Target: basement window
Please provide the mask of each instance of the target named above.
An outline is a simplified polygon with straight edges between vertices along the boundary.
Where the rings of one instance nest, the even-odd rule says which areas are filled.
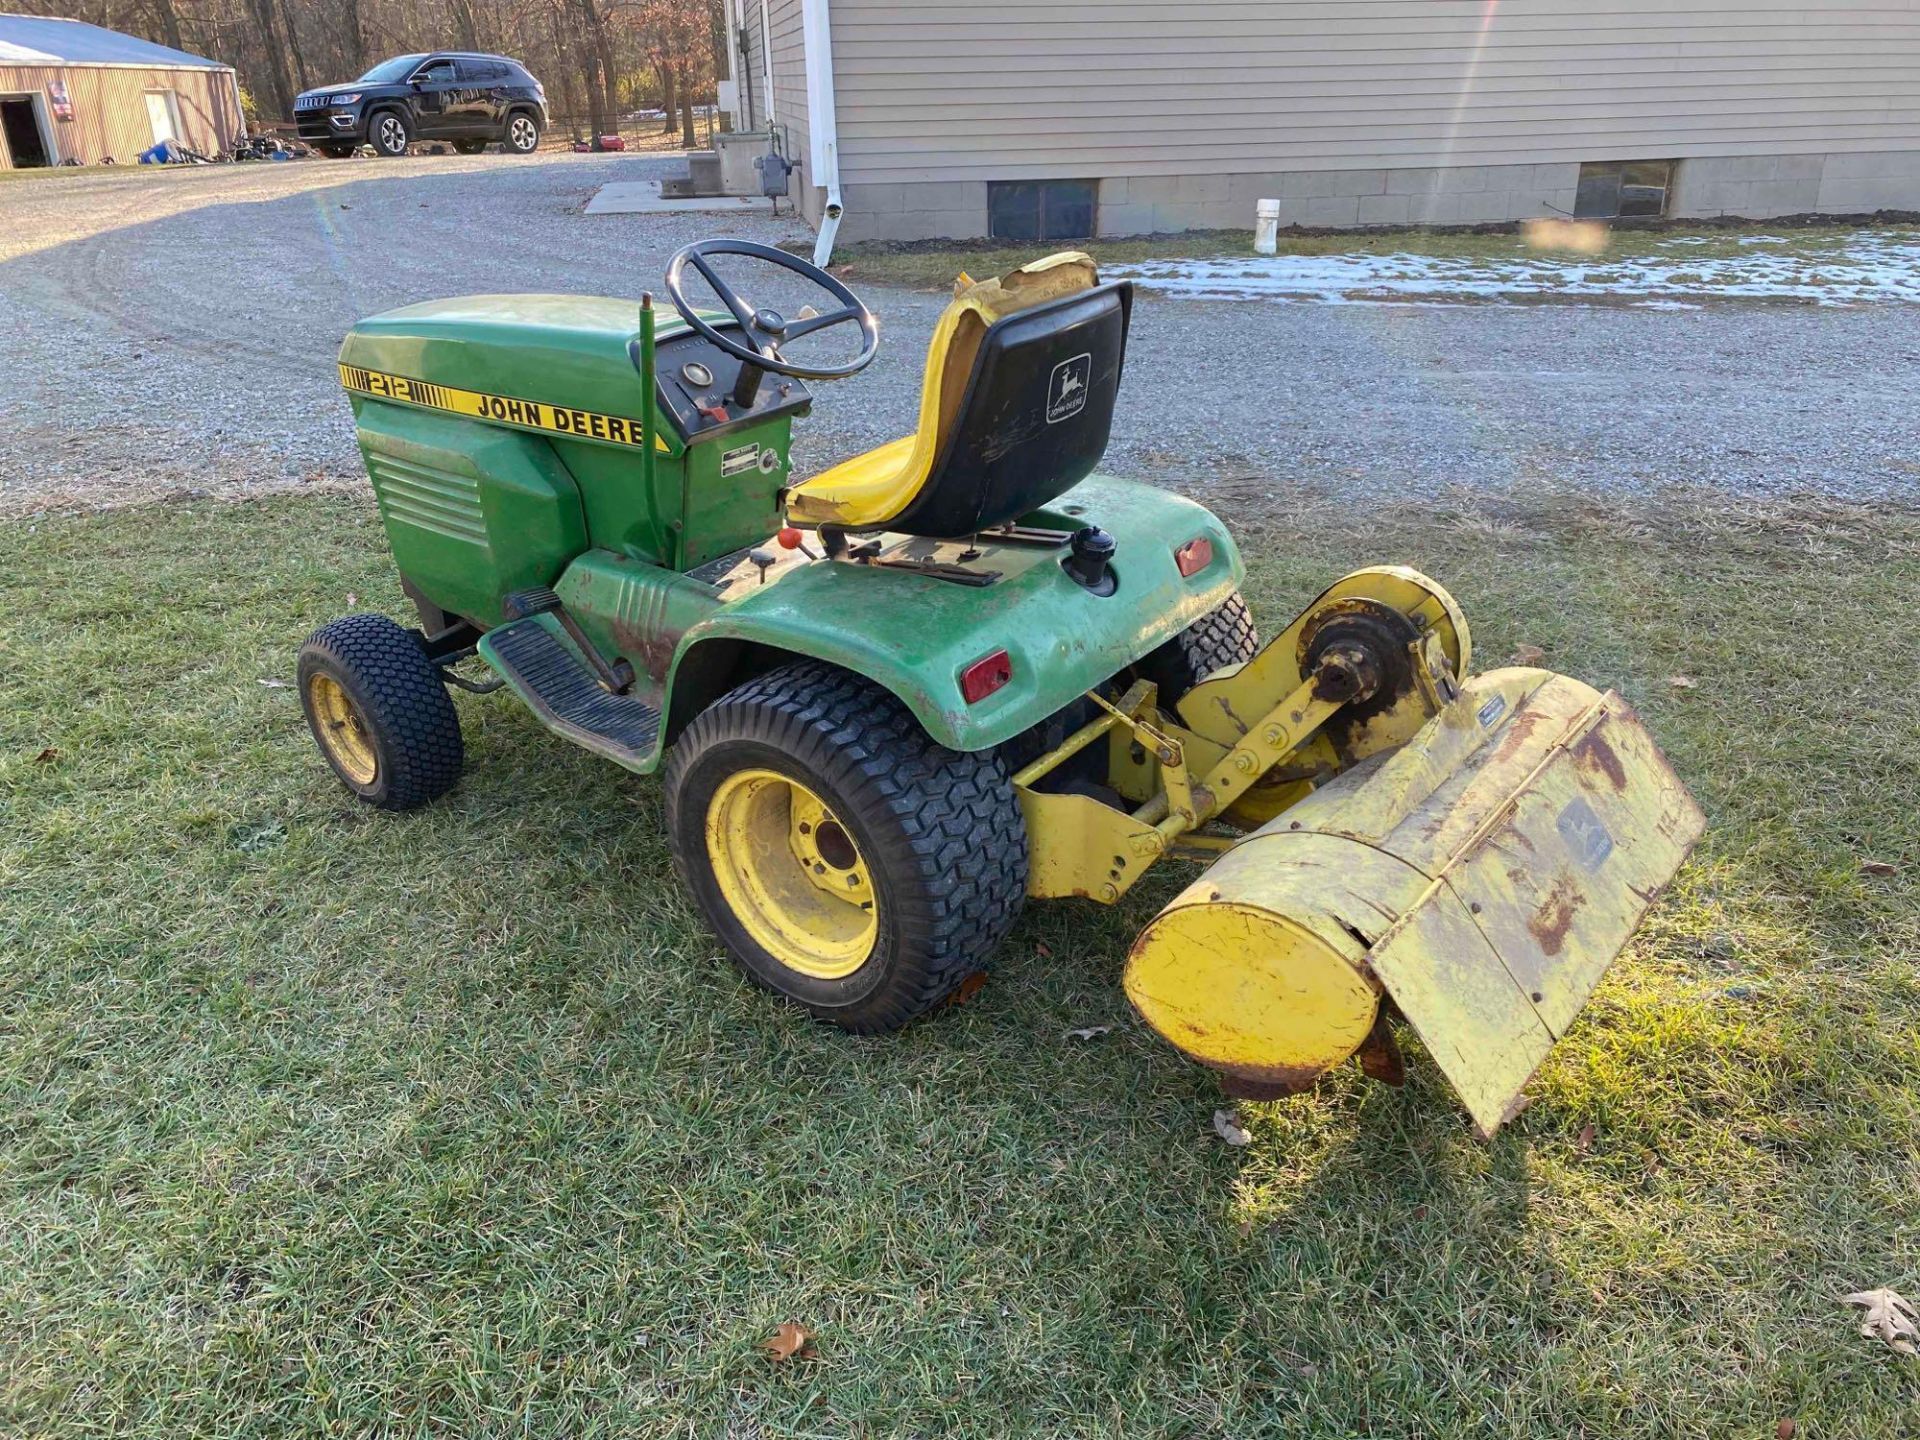
[[[1097,182],[1092,180],[988,181],[989,237],[997,239],[1028,241],[1087,239],[1094,234]]]
[[[1665,215],[1676,161],[1586,162],[1580,167],[1574,215],[1578,218],[1606,219],[1615,218],[1658,217]]]

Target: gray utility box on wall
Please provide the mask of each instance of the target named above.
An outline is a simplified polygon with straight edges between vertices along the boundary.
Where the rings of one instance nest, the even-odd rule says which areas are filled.
[[[756,157],[753,163],[759,177],[758,193],[772,198],[787,195],[790,187],[790,177],[795,167],[790,161],[775,153],[769,152]]]

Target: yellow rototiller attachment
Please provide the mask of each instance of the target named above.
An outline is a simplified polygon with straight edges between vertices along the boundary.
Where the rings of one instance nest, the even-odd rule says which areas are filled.
[[[1541,669],[1510,667],[1461,682],[1471,652],[1467,621],[1444,589],[1411,569],[1384,567],[1355,572],[1331,588],[1250,661],[1215,673],[1184,694],[1173,717],[1155,709],[1152,684],[1139,682],[1061,745],[1015,775],[1033,842],[1032,893],[1116,900],[1154,860],[1173,852],[1214,862],[1141,932],[1126,963],[1125,989],[1144,1019],[1183,1052],[1218,1071],[1229,1092],[1255,1100],[1298,1092],[1353,1055],[1371,1076],[1397,1083],[1401,1064],[1386,1021],[1395,1010],[1412,1025],[1487,1136],[1507,1118],[1526,1081],[1569,1025],[1703,829],[1701,813],[1622,698]],[[1111,782],[1135,807],[1124,812],[1081,793],[1045,793],[1034,785],[1079,749],[1106,746]],[[1236,837],[1202,831],[1215,819],[1248,828]]]
[[[876,354],[878,321],[838,277],[752,241],[706,240],[682,249],[664,275],[675,316],[617,298],[492,294],[418,304],[361,321],[342,345],[339,371],[417,631],[365,612],[323,624],[302,647],[298,680],[311,731],[339,780],[368,804],[399,811],[428,803],[457,784],[465,756],[450,687],[509,691],[541,726],[635,773],[660,776],[675,863],[720,943],[756,981],[849,1031],[888,1031],[940,1005],[979,973],[1030,895],[1116,903],[1159,858],[1198,858],[1210,866],[1145,928],[1126,963],[1125,990],[1151,1026],[1245,1097],[1286,1094],[1356,1053],[1370,1075],[1398,1075],[1390,1018],[1413,1025],[1485,1133],[1496,1127],[1701,832],[1700,813],[1621,698],[1537,669],[1470,675],[1468,624],[1444,589],[1409,569],[1365,569],[1338,582],[1263,648],[1240,593],[1242,558],[1220,518],[1167,490],[1098,474],[1120,386],[1134,293],[1070,251],[982,282],[963,277],[932,332],[915,431],[808,477],[792,473],[791,427],[814,403],[806,382],[850,377]],[[829,308],[785,314],[744,298],[733,269],[744,262],[786,272]],[[851,358],[804,357],[810,335],[857,333]],[[457,671],[471,657],[495,672],[485,683]]]

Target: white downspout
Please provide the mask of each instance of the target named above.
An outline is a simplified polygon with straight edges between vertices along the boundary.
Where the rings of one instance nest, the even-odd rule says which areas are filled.
[[[828,265],[843,210],[838,161],[837,128],[831,46],[831,24],[827,0],[802,0],[803,41],[808,98],[811,179],[826,190],[826,202],[813,256],[815,266]]]

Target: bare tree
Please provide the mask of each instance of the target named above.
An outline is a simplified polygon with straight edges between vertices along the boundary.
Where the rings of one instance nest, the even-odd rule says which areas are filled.
[[[669,99],[666,107],[671,121],[675,98],[679,105],[683,145],[690,149],[698,143],[694,127],[694,95],[707,93],[713,81],[713,21],[711,0],[643,0],[636,10],[636,24],[649,38],[649,55],[662,75]]]
[[[662,102],[668,132],[678,128],[685,144],[694,144],[693,111],[712,95],[718,0],[332,0],[324,5],[305,0],[0,0],[8,9],[84,20],[233,64],[266,123],[286,122],[294,96],[307,86],[351,79],[385,56],[446,47],[500,51],[523,62],[550,87],[558,121],[575,124],[586,117],[597,134],[616,129],[620,110],[636,103]]]

